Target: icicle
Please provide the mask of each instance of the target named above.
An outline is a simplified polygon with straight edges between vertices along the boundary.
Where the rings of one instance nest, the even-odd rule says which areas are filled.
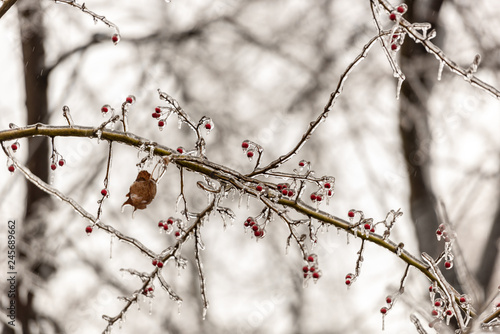
[[[437,79],[439,81],[440,81],[442,77],[442,73],[444,68],[444,63],[445,62],[441,61],[440,60],[439,65]]]
[[[152,303],[153,298],[149,298],[149,311],[148,311],[150,316],[152,315],[153,311],[153,301]]]
[[[399,100],[401,88],[404,81],[404,78],[400,76],[398,79],[396,95],[396,99],[398,99]]]
[[[110,260],[112,259],[112,255],[113,241],[114,237],[115,236],[111,235],[110,242],[110,251],[109,256]]]
[[[204,306],[202,312],[202,320],[205,320],[206,319],[206,315],[208,310],[208,306]]]

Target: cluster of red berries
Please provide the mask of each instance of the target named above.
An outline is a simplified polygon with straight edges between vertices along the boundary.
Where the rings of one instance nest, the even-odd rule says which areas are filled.
[[[277,186],[277,190],[284,196],[289,197],[293,197],[295,193],[293,189],[290,188],[290,184],[288,183],[279,183]]]
[[[152,265],[158,267],[158,268],[162,268],[164,264],[163,263],[161,260],[153,259],[152,261]]]
[[[348,285],[348,287],[352,285],[352,284],[355,280],[356,276],[354,274],[350,273],[348,273],[345,277],[345,283],[347,287]]]
[[[396,10],[389,14],[389,19],[392,21],[398,21],[398,18],[407,11],[407,5],[403,4],[396,8]],[[394,51],[398,51],[403,41],[403,36],[399,34],[393,34],[391,38],[391,50]]]
[[[58,164],[61,168],[62,167],[65,165],[65,160],[61,158],[57,161],[57,163],[56,165],[56,161],[52,162],[50,166],[51,170],[56,170]]]
[[[250,160],[252,160],[254,156],[256,151],[259,151],[259,146],[255,143],[249,140],[244,140],[241,145],[241,147],[244,153],[246,153],[247,157]]]
[[[385,300],[387,304],[387,306],[381,308],[380,311],[381,314],[384,315],[392,308],[394,302],[394,298],[390,295],[388,295]]]
[[[259,226],[259,225],[254,218],[255,217],[248,217],[244,223],[244,227],[250,229],[253,233],[253,234],[257,239],[262,238],[264,237],[265,233],[265,231],[263,227]]]
[[[143,289],[145,290],[141,291],[143,292],[141,293],[147,297],[151,297],[153,295],[154,287],[152,286],[150,286]]]
[[[396,10],[391,13],[390,12],[389,19],[392,21],[397,21],[398,17],[398,15],[402,15],[403,14],[407,11],[407,6],[406,4],[402,4],[396,8]]]
[[[310,278],[312,277],[315,282],[321,277],[321,270],[318,270],[318,258],[316,254],[309,254],[307,258],[307,264],[303,266],[302,270],[303,272],[303,276],[305,280]]]
[[[168,234],[170,234],[174,229],[173,225],[175,224],[176,225],[180,228],[182,222],[180,219],[172,218],[174,217],[170,217],[166,220],[160,220],[158,223],[158,227],[162,233],[164,231]],[[180,229],[179,229],[177,230],[176,230],[174,234],[176,238],[179,238],[182,234]]]
[[[436,231],[436,236],[438,241],[440,241],[442,237],[445,242],[450,242],[451,240],[449,235],[448,232],[447,232],[444,224],[440,224],[437,230]]]
[[[315,192],[311,193],[310,197],[311,201],[317,203],[321,203],[326,195],[327,199],[328,198],[332,197],[334,193],[333,188],[334,184],[334,180],[335,179],[327,177],[329,178],[325,178],[325,181],[321,183],[321,186],[319,190]]]

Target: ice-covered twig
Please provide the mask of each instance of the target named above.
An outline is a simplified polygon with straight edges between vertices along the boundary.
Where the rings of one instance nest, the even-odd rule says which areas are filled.
[[[62,109],[63,111],[63,115],[67,121],[69,126],[73,126],[74,123],[72,117],[70,113],[70,111],[69,107],[65,105]]]
[[[369,51],[374,44],[379,38],[379,36],[375,36],[364,46],[362,52],[348,65],[346,69],[341,75],[336,88],[331,94],[329,99],[320,115],[315,120],[310,123],[308,128],[302,136],[298,143],[287,153],[281,156],[264,167],[256,169],[247,176],[253,176],[261,174],[273,169],[277,168],[297,154],[298,152],[308,140],[321,123],[325,121],[333,107],[337,99],[340,95],[342,93],[343,87],[349,75],[360,62],[366,58]]]
[[[200,249],[200,244],[199,240],[201,240],[201,236],[199,230],[199,225],[194,229],[195,243],[194,241],[195,247],[195,255],[196,263],[198,270],[199,280],[200,286],[200,290],[203,306],[202,316],[205,320],[206,313],[209,306],[206,290],[206,281],[203,268],[203,264],[201,260]]]
[[[418,334],[427,334],[427,333],[421,324],[418,318],[413,314],[411,314],[410,317],[411,322],[415,325],[416,329]]]

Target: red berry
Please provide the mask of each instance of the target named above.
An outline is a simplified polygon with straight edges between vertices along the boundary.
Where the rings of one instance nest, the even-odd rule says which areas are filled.
[[[386,307],[382,307],[380,310],[380,311],[382,314],[386,314],[388,309]]]
[[[465,303],[466,302],[466,298],[464,297],[460,297],[459,299],[460,303]]]
[[[154,112],[153,114],[152,112],[152,118],[158,118],[162,115],[159,113]]]
[[[326,183],[325,182],[324,187],[328,189],[331,188],[331,184],[330,183]]]
[[[311,256],[308,256],[307,260],[310,262],[314,262],[315,259],[314,256],[310,255]]]
[[[315,272],[316,268],[315,267],[311,267],[309,270],[312,272]]]
[[[155,266],[159,263],[158,262],[155,258],[153,261],[152,259],[152,265]]]
[[[391,13],[389,16],[389,19],[393,21],[396,21],[396,14],[395,13]]]
[[[17,144],[15,143],[14,142],[11,146],[11,149],[14,151],[16,151],[18,148]]]
[[[261,230],[258,230],[254,231],[254,236],[257,237],[261,237],[263,235],[263,231]]]
[[[436,233],[436,235],[442,235],[442,231],[441,230],[437,230]]]
[[[386,297],[386,302],[387,304],[391,304],[392,302],[392,298],[393,297],[390,296]]]
[[[305,164],[302,160],[300,163],[299,161],[299,166],[302,167],[306,166],[305,165]]]
[[[159,122],[158,120],[158,125],[159,127],[163,127],[165,125],[164,121],[160,120]]]
[[[316,198],[316,199],[318,202],[322,201],[322,196],[321,195],[317,195]]]
[[[294,194],[295,193],[291,190],[289,190],[287,194],[288,197],[292,197]]]
[[[107,113],[109,111],[108,107],[104,106],[101,108],[101,112],[103,113]]]
[[[119,38],[118,34],[114,34],[112,37],[113,44],[114,42],[115,44],[118,43],[119,39]]]
[[[178,147],[177,150],[177,152],[182,154],[183,152],[183,148],[182,147]]]
[[[158,268],[162,268],[163,266],[163,262],[159,261],[158,260],[157,266]]]
[[[175,234],[176,237],[179,237],[181,235],[180,231],[176,231]]]
[[[167,221],[167,223],[171,225],[172,224],[174,223],[173,219],[171,218],[170,217]]]
[[[396,51],[398,49],[398,45],[396,44],[392,44],[391,46],[391,50]]]
[[[147,290],[150,292],[151,292],[155,289],[153,287],[149,287]]]
[[[156,113],[161,113],[161,109],[158,107],[156,107],[155,110]]]
[[[252,230],[257,231],[259,229],[258,225],[254,224],[252,227]]]
[[[371,224],[368,223],[364,224],[365,231],[366,230],[370,230],[371,228]]]
[[[249,146],[248,142],[244,141],[245,142],[242,142],[241,146],[243,149],[247,149]]]
[[[399,13],[404,13],[405,12],[405,8],[403,6],[399,6],[398,5],[397,10]]]
[[[168,224],[164,224],[163,227],[164,230],[167,231],[169,227],[169,225]]]
[[[159,227],[163,227],[164,226],[163,221],[159,221],[158,226]]]
[[[304,273],[307,273],[309,270],[308,266],[304,266],[302,269]]]
[[[9,173],[10,172],[14,172],[15,170],[15,166],[13,165],[12,165],[8,166]]]
[[[355,216],[355,212],[353,211],[349,211],[348,213],[348,217],[353,218]]]
[[[375,229],[373,226],[370,230],[371,233],[375,233]]]
[[[351,284],[351,280],[350,279],[346,279],[345,282],[346,285],[350,285]]]
[[[247,153],[247,157],[251,158],[251,157],[255,156],[254,155],[253,151],[248,151]]]
[[[352,278],[351,274],[347,274],[345,277],[345,279],[351,279]]]
[[[316,279],[318,279],[320,277],[320,273],[318,272],[314,272],[313,274],[313,278]]]
[[[126,102],[130,104],[132,104],[134,101],[134,99],[130,96],[129,95],[126,99]]]
[[[56,164],[52,163],[54,164],[51,164],[50,168],[53,170],[55,170],[57,168]]]
[[[62,166],[60,167],[64,166],[65,162],[65,160],[64,159],[60,159],[58,162],[59,166]]]
[[[453,313],[452,311],[448,309],[447,311],[446,309],[446,314],[447,316],[451,316]]]
[[[106,189],[102,189],[101,191],[101,195],[103,196],[107,196],[108,193]]]
[[[85,232],[88,234],[92,233],[93,229],[91,226],[87,226],[85,229]]]
[[[256,187],[257,192],[258,190],[260,193],[263,189],[263,187],[259,185]]]
[[[317,199],[316,193],[315,195],[314,193],[310,195],[310,199],[313,201],[316,201]]]
[[[434,316],[437,316],[439,314],[437,310],[432,310],[431,314]]]
[[[213,127],[212,126],[210,123],[206,123],[205,126],[206,129],[209,130]]]
[[[439,301],[435,301],[434,306],[439,307],[441,306],[441,302]]]

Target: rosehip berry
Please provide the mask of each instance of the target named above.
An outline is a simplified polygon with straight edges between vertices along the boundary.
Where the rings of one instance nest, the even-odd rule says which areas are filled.
[[[388,309],[386,307],[382,307],[380,310],[380,311],[382,314],[386,314]]]
[[[251,158],[252,156],[253,158],[254,154],[252,151],[248,151],[247,153],[247,157]]]
[[[306,266],[305,265],[302,269],[304,273],[307,273],[309,270],[310,269]]]
[[[60,159],[58,162],[59,166],[62,166],[60,167],[64,166],[65,162],[65,160],[64,159]]]
[[[101,191],[101,195],[103,196],[107,196],[108,193],[106,189],[102,189]]]
[[[349,211],[348,213],[348,217],[353,218],[355,216],[355,212],[353,211]]]
[[[157,266],[158,262],[155,258],[153,261],[152,259],[152,264],[153,266]]]
[[[159,261],[158,260],[157,266],[158,268],[162,268],[163,266],[163,262]]]
[[[389,16],[389,19],[392,21],[396,21],[396,14],[395,13],[391,13]]]
[[[11,146],[11,149],[14,151],[16,151],[18,148],[17,144],[15,143],[14,142]]]
[[[245,142],[242,142],[241,146],[243,149],[247,149],[249,146],[248,142],[244,141]]]
[[[57,168],[56,164],[52,163],[50,167],[53,171],[54,170]]]
[[[15,171],[15,166],[13,165],[12,165],[8,166],[9,173],[10,171],[11,173]]]

